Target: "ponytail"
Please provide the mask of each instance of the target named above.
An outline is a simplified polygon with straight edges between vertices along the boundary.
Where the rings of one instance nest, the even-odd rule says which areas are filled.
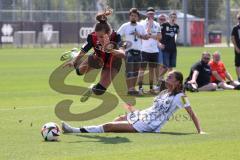
[[[105,10],[105,11],[101,13],[99,13],[96,15],[96,19],[98,22],[97,24],[96,22],[95,28],[95,32],[103,31],[104,33],[108,34],[112,32],[112,29],[110,25],[107,21],[107,16],[110,16],[112,13],[112,9],[108,9],[110,8],[106,9]]]

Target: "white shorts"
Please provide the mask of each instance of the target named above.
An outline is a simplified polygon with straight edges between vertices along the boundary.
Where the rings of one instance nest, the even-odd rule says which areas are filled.
[[[139,111],[133,111],[135,112],[131,112],[127,114],[127,120],[131,125],[132,123],[132,125],[136,131],[141,133],[144,132],[154,132],[152,128],[151,128],[141,120],[139,118]]]

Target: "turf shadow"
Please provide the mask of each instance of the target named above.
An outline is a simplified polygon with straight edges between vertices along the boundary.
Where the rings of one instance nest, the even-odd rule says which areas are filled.
[[[176,135],[180,136],[178,135],[182,136],[195,134],[197,133],[188,133],[174,132],[160,132],[160,134],[172,135]]]
[[[87,141],[83,140],[82,141],[68,142],[70,143],[74,143],[89,142],[95,142],[93,143],[97,142],[105,144],[114,144],[127,143],[131,142],[128,138],[124,137],[117,136],[113,137],[109,137],[96,135],[76,135],[83,138],[87,138],[97,140],[99,141],[85,140]]]

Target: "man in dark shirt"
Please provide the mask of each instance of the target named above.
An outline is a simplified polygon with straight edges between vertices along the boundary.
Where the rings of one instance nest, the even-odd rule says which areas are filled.
[[[160,81],[162,80],[165,73],[169,70],[169,71],[173,69],[172,68],[176,67],[177,52],[176,43],[177,36],[179,32],[179,28],[178,24],[176,24],[177,15],[175,12],[171,12],[169,16],[169,22],[164,22],[166,23],[161,24],[161,32],[162,36],[159,47],[162,51],[163,55],[162,54],[163,62],[163,67],[161,67],[159,75],[159,79]]]
[[[240,12],[237,16],[238,22],[238,24],[233,27],[231,35],[233,46],[234,44],[235,54],[235,63],[236,71],[238,78],[239,83],[240,81]]]
[[[201,61],[198,62],[192,66],[190,73],[185,83],[190,84],[199,91],[211,91],[216,90],[217,86],[215,83],[210,83],[211,72],[210,67],[208,63],[210,59],[210,54],[207,52],[203,52]]]

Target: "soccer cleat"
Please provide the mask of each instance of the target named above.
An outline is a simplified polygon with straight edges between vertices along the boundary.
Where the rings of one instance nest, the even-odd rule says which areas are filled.
[[[76,57],[77,57],[77,56],[79,52],[77,48],[75,48],[71,49],[71,50],[64,53],[60,58],[61,61],[71,60]]]
[[[73,130],[71,126],[65,122],[62,121],[62,131],[64,134],[67,133],[73,133]]]
[[[153,89],[155,92],[159,92],[160,90],[160,86],[155,85],[154,87],[153,85]]]
[[[88,89],[87,91],[83,93],[82,97],[80,99],[81,102],[86,102],[92,94],[93,93],[92,89],[94,86],[94,84],[92,84]]]
[[[128,90],[127,95],[132,96],[139,96],[139,92],[135,90],[131,90],[133,91],[129,91]]]

